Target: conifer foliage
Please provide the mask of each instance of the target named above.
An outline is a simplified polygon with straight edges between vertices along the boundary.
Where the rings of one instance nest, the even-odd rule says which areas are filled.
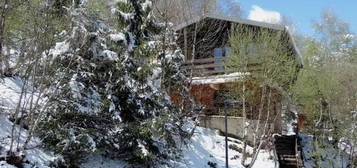
[[[169,30],[167,24],[156,22],[151,9],[151,1],[134,0],[118,1],[116,14],[118,23],[116,28],[112,28],[103,21],[88,14],[84,8],[76,7],[69,9],[69,15],[72,21],[72,32],[66,33],[67,37],[63,42],[57,43],[50,53],[53,70],[53,79],[50,84],[52,89],[48,96],[48,106],[46,115],[41,120],[38,131],[49,148],[63,155],[67,166],[78,166],[82,160],[94,152],[98,152],[114,158],[125,158],[137,164],[153,165],[172,155],[179,141],[187,134],[182,128],[183,122],[180,110],[173,106],[168,95],[167,88],[173,84],[180,86],[185,81],[185,77],[181,70],[182,55],[174,41],[174,34]]]

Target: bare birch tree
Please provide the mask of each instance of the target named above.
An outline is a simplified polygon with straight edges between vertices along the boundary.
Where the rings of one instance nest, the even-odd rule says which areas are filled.
[[[301,105],[300,110],[302,115],[306,116],[306,126],[303,132],[314,135],[314,146],[316,154],[319,155],[321,146],[334,148],[339,151],[340,160],[350,160],[352,165],[356,166],[355,157],[356,137],[355,131],[356,127],[355,108],[356,110],[356,79],[357,65],[356,67],[357,44],[355,36],[349,29],[348,23],[341,21],[330,11],[325,11],[321,16],[321,21],[315,23],[314,28],[319,36],[315,38],[305,38],[303,42],[303,51],[305,66],[299,74],[298,79],[294,88],[294,96]],[[323,158],[326,156],[320,156],[324,159],[328,159],[336,165],[336,160],[331,158]],[[348,159],[346,157],[347,153]]]
[[[281,100],[281,96],[275,92],[281,92],[288,91],[292,84],[297,71],[297,63],[294,57],[293,51],[288,47],[287,36],[285,32],[260,28],[254,28],[242,25],[234,25],[231,32],[230,38],[232,50],[232,56],[230,57],[229,66],[232,71],[245,73],[243,78],[237,82],[236,89],[241,90],[238,94],[233,96],[243,101],[242,117],[243,117],[242,129],[244,146],[243,155],[241,162],[245,167],[252,167],[258,155],[266,140],[270,138],[274,130],[271,126],[272,123],[277,122],[281,114],[277,111],[273,112],[274,106],[273,102]],[[252,157],[248,163],[246,147],[248,143],[248,129],[254,131],[249,133],[253,134],[253,152]],[[247,113],[251,113],[248,115],[257,117],[248,117]],[[251,109],[255,109],[248,112],[247,109]],[[251,123],[251,120],[255,120],[255,123]],[[249,83],[249,88],[246,87]]]
[[[44,2],[45,1],[19,1],[13,9],[13,14],[8,26],[11,28],[9,32],[12,36],[8,37],[10,41],[13,41],[14,45],[7,47],[17,51],[18,55],[12,56],[16,63],[15,72],[21,77],[22,85],[20,96],[11,118],[13,119],[13,124],[11,132],[11,140],[9,153],[11,157],[16,157],[17,153],[27,149],[27,145],[31,139],[36,126],[36,121],[42,116],[43,110],[46,106],[42,106],[43,100],[48,89],[52,89],[51,84],[51,74],[54,70],[54,68],[50,62],[49,52],[50,50],[57,40],[61,38],[60,32],[66,29],[65,26],[66,21],[62,18],[58,18],[52,13],[52,8],[48,8]],[[21,135],[25,128],[29,128],[28,137],[24,140],[20,139]]]

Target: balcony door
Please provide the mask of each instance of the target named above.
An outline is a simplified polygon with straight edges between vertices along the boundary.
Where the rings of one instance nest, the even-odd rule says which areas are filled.
[[[231,55],[231,47],[226,47],[222,48],[215,48],[214,51],[214,58],[218,58],[227,57]],[[216,66],[215,65],[214,70],[223,70],[225,69],[223,65],[224,64],[224,61],[222,60],[218,60],[214,61],[214,64],[222,65],[223,66]]]

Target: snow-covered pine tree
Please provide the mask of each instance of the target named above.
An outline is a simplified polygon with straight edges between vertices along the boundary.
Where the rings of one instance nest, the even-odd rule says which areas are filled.
[[[175,139],[186,134],[182,127],[182,109],[175,108],[172,104],[168,95],[171,87],[179,89],[186,80],[185,76],[181,69],[182,55],[175,42],[174,34],[169,28],[168,24],[158,22],[151,10],[152,3],[148,0],[129,0],[118,2],[117,6],[118,26],[125,38],[120,44],[124,44],[119,47],[123,54],[119,65],[124,71],[123,78],[119,78],[118,83],[121,83],[122,89],[115,93],[120,93],[122,98],[128,100],[121,103],[122,110],[120,115],[122,120],[124,132],[131,136],[122,136],[121,142],[127,142],[121,145],[127,151],[132,151],[134,162],[139,160],[147,162],[158,159],[163,154],[170,155],[171,149],[175,149]],[[123,94],[127,91],[127,95]]]
[[[119,1],[117,10],[118,20],[118,31],[110,29],[106,23],[95,17],[88,15],[85,8],[69,8],[69,15],[72,21],[72,32],[67,33],[66,40],[57,44],[51,51],[54,72],[52,86],[52,92],[48,94],[47,115],[41,119],[38,131],[48,147],[62,154],[69,166],[76,166],[86,157],[95,152],[99,152],[108,156],[117,158],[121,157],[137,164],[152,165],[176,153],[176,143],[182,139],[182,135],[187,135],[182,125],[184,116],[180,114],[182,110],[173,106],[167,92],[170,85],[182,86],[186,79],[181,69],[182,56],[174,42],[174,36],[164,36],[168,40],[163,40],[162,34],[169,34],[166,26],[155,21],[150,9],[151,1]]]
[[[106,44],[110,31],[107,25],[102,21],[97,18],[87,15],[85,8],[69,8],[68,13],[72,23],[72,31],[67,33],[65,40],[56,44],[49,54],[52,58],[52,68],[53,74],[50,85],[50,90],[47,96],[48,102],[45,103],[46,113],[42,118],[37,130],[47,147],[63,155],[68,166],[74,166],[79,164],[85,157],[94,152],[98,152],[119,151],[117,139],[115,137],[119,131],[118,124],[120,121],[119,113],[118,98],[112,96],[113,88],[116,87],[116,78],[119,78],[119,69],[116,65],[118,58],[118,54],[113,51],[109,50]]]

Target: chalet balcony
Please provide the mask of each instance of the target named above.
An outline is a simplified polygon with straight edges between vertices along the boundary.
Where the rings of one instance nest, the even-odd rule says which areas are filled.
[[[231,74],[237,72],[228,67],[228,63],[229,59],[228,57],[212,58],[214,57],[210,58],[197,59],[185,61],[184,66],[184,67],[190,75],[191,74],[191,72],[193,77],[207,77],[219,75]],[[248,67],[249,72],[259,71],[259,63],[250,63],[249,62]]]
[[[226,57],[222,57],[220,58],[209,58],[199,59],[189,60],[184,63],[184,68],[195,77],[199,77],[216,75],[220,75],[228,73],[228,69],[225,62],[226,62]]]

